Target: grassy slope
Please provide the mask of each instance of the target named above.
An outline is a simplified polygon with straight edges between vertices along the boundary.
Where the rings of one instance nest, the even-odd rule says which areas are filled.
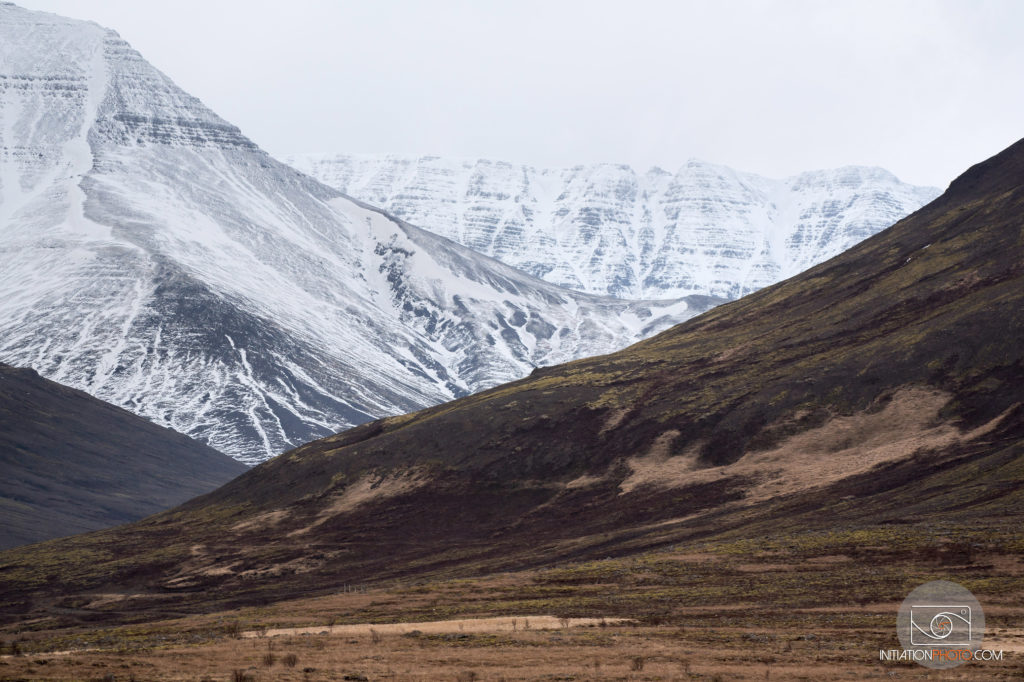
[[[739,540],[796,533],[915,524],[956,536],[969,530],[1015,528],[1024,510],[1024,343],[1024,221],[1024,148],[1024,141],[965,173],[934,203],[856,248],[795,278],[719,308],[622,352],[538,371],[527,379],[415,414],[382,420],[296,449],[173,511],[133,525],[0,555],[0,599],[5,613],[43,613],[71,595],[130,588],[141,596],[98,610],[63,611],[65,618],[144,619],[171,612],[258,603],[328,590],[342,582],[541,566],[576,558],[623,555],[684,541]],[[879,413],[907,386],[929,387],[950,397],[936,420],[967,430],[988,423],[994,428],[976,441],[933,448],[818,487],[751,504],[740,504],[758,481],[741,473],[665,487],[650,484],[621,495],[620,483],[631,474],[627,459],[661,448],[666,456],[694,453],[701,468],[729,464],[828,424],[839,415]],[[362,485],[362,504],[338,507]],[[565,484],[589,475],[578,487]]]

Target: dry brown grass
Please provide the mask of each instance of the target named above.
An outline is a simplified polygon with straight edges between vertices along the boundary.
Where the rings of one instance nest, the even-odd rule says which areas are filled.
[[[814,630],[789,628],[772,631],[717,628],[712,631],[671,627],[608,627],[561,631],[532,629],[496,637],[404,635],[382,634],[375,643],[369,635],[306,635],[247,640],[227,639],[197,647],[175,647],[132,654],[85,652],[66,656],[34,655],[0,660],[0,677],[15,679],[79,680],[102,679],[111,674],[118,678],[161,681],[251,679],[255,682],[348,679],[430,681],[455,680],[708,680],[717,675],[726,680],[853,680],[925,677],[924,668],[883,666],[878,663],[878,645],[890,634],[876,629]],[[927,674],[931,680],[976,679],[1005,679],[1018,667],[1011,659],[1002,664],[989,664]],[[1016,632],[1002,648],[1021,651],[1024,634]],[[271,666],[266,664],[268,648],[277,653]]]
[[[165,681],[246,679],[254,682],[332,680],[408,680],[414,682],[472,680],[757,680],[964,679],[1007,679],[1019,670],[1024,648],[1024,629],[1008,625],[1024,617],[1024,587],[985,602],[992,629],[985,645],[1006,651],[1006,660],[942,672],[878,663],[878,649],[897,646],[891,621],[899,602],[886,602],[781,608],[768,602],[738,601],[699,605],[673,603],[673,623],[659,626],[597,618],[585,619],[537,615],[469,617],[439,621],[411,621],[403,616],[444,600],[471,609],[501,595],[547,584],[543,573],[525,572],[470,580],[452,580],[411,587],[373,590],[283,603],[263,608],[197,616],[151,625],[155,632],[194,631],[217,623],[223,633],[215,640],[193,645],[151,645],[138,650],[81,650],[35,654],[46,644],[47,633],[23,633],[26,655],[0,657],[0,679],[71,681],[108,679]],[[731,559],[729,554],[666,552],[649,558],[695,568],[730,567],[768,582],[774,572],[806,571],[807,580],[817,580],[850,563],[841,555],[822,555],[822,561],[795,563],[778,551]],[[393,622],[331,624],[339,615],[368,608]],[[236,625],[262,619],[296,625],[245,631]]]
[[[36,622],[0,630],[0,680],[144,680],[231,680],[237,675],[253,682],[362,679],[373,680],[709,680],[1012,679],[1024,657],[1024,584],[1020,580],[1019,537],[1014,527],[989,529],[988,542],[957,567],[943,561],[947,536],[878,529],[849,533],[793,535],[756,542],[690,545],[637,556],[572,564],[552,569],[399,584],[108,630],[44,628]],[[1006,651],[1006,659],[942,672],[878,662],[878,650],[898,647],[894,627],[895,611],[910,587],[939,576],[967,581],[984,605],[988,627],[986,646]],[[24,655],[9,656],[15,641]],[[629,623],[615,622],[620,616],[637,618]]]

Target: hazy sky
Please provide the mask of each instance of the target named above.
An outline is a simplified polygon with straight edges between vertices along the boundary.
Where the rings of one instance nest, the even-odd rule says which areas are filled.
[[[19,5],[94,21],[116,30],[151,62],[274,155],[312,151],[426,154],[493,158],[549,166],[610,162],[678,169],[690,156],[777,178],[804,170],[854,164],[881,165],[909,182],[944,186],[961,171],[1024,136],[1024,2],[1017,0],[683,1],[433,0],[409,1],[249,0],[15,0]]]

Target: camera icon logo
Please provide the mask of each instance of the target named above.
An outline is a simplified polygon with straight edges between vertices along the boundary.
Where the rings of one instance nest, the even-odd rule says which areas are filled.
[[[912,590],[899,607],[897,614],[897,637],[907,658],[929,669],[950,669],[976,659],[976,653],[981,652],[986,632],[986,622],[984,608],[972,593],[959,584],[944,580],[926,582]]]
[[[970,646],[974,643],[972,639],[972,608],[968,605],[933,605],[921,604],[910,606],[910,645],[915,646]]]

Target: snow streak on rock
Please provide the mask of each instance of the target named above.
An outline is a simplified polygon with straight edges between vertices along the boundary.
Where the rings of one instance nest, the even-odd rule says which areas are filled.
[[[697,161],[690,161],[673,175],[656,167],[642,174],[627,166],[605,164],[561,169],[541,169],[495,161],[393,156],[311,154],[287,158],[292,165],[351,196],[385,208],[392,214],[556,284],[583,291],[631,299],[672,297],[702,294],[734,298],[793,275],[835,255],[906,216],[940,194],[937,189],[907,185],[882,168],[853,167],[810,172],[780,181]]]
[[[24,366],[195,437],[243,461],[252,463],[304,442],[375,417],[413,410],[529,374],[533,367],[614,350],[703,311],[719,300],[699,296],[660,302],[631,302],[573,292],[543,281],[359,203],[277,161],[146,62],[115,33],[93,24],[25,10],[4,2],[0,8],[0,361]]]

